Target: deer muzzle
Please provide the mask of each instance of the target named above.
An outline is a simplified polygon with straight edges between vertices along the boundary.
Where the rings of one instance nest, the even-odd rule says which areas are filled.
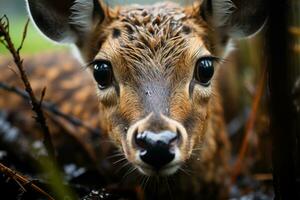
[[[162,175],[162,176],[174,174],[180,166],[183,161],[185,156],[180,152],[184,152],[186,148],[186,144],[187,136],[185,128],[178,122],[167,117],[161,114],[157,115],[152,113],[145,118],[137,122],[128,130],[127,137],[127,142],[129,145],[129,149],[127,152],[134,155],[132,163],[136,165],[140,172],[146,175]]]

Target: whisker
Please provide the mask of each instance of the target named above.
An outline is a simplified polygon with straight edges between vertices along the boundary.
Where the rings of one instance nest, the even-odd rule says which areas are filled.
[[[110,159],[118,157],[123,157],[124,155],[124,157],[126,156],[122,153],[117,153],[113,155],[107,157],[107,159]]]
[[[183,167],[180,167],[181,172],[183,169],[183,171],[191,176],[194,174],[196,174],[193,170],[189,169],[188,168],[187,164],[185,163],[181,166]]]
[[[125,158],[126,157],[122,158],[112,163],[112,165],[115,165],[123,161],[128,160]]]
[[[145,190],[149,181],[150,177],[151,176],[147,176],[145,184],[145,189],[143,190]]]
[[[143,175],[141,181],[140,180],[141,183],[140,184],[143,190],[145,191],[146,188],[144,184],[146,179],[146,177],[147,176]]]
[[[173,200],[172,192],[168,182],[168,180],[166,177],[165,180],[167,188],[169,195],[171,198],[169,199]]]
[[[121,166],[116,172],[117,173],[121,171],[122,169],[131,164],[132,163],[127,162]]]
[[[122,177],[122,181],[123,181],[131,174],[137,169],[136,167],[132,167],[132,168],[128,170],[126,174]]]
[[[187,172],[187,171],[180,167],[179,170],[185,174],[189,176],[191,176],[191,174]]]

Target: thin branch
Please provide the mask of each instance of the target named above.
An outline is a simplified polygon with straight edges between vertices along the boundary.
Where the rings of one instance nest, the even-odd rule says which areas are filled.
[[[22,39],[21,43],[18,49],[17,50],[18,55],[19,54],[21,49],[23,48],[23,45],[27,35],[28,26],[30,21],[29,20],[28,18],[23,31]]]
[[[17,51],[13,43],[9,34],[9,21],[6,15],[4,15],[4,16],[0,18],[0,37],[4,39],[4,41],[5,45],[10,52],[14,59],[14,61],[20,73],[21,78],[25,87],[25,89],[29,96],[32,107],[32,109],[36,114],[36,118],[35,116],[36,121],[40,124],[42,129],[44,138],[43,142],[47,150],[48,154],[51,158],[55,158],[55,153],[50,132],[46,122],[46,118],[45,117],[39,101],[36,97],[33,91],[30,83],[27,77],[26,71],[24,69],[23,65],[23,61],[20,56],[19,52],[21,49],[25,39],[27,30],[28,22],[26,24],[23,34],[23,39],[20,46]]]
[[[41,106],[47,111],[64,119],[73,125],[78,127],[82,127],[91,133],[99,135],[100,134],[101,134],[99,130],[88,125],[84,122],[77,118],[73,116],[71,116],[65,113],[58,109],[56,105],[51,102],[43,101],[42,100]],[[12,92],[18,95],[24,99],[26,100],[30,100],[30,98],[28,94],[23,90],[17,87],[8,85],[2,82],[0,82],[0,89],[6,90],[7,91]]]
[[[27,187],[29,187],[33,189],[35,191],[44,196],[49,200],[54,200],[54,198],[52,197],[46,192],[42,189],[36,185],[34,183],[23,176],[12,170],[1,163],[0,164],[0,172],[1,172],[10,178],[16,181],[16,182],[22,184],[19,186],[23,189]]]
[[[20,78],[19,74],[13,69],[13,66],[12,68],[9,64],[8,67],[18,78]]]
[[[44,87],[41,93],[41,96],[39,102],[39,106],[41,107],[46,93],[46,87]]]
[[[246,125],[245,132],[240,150],[236,161],[233,168],[233,171],[231,179],[232,183],[234,183],[235,182],[237,177],[240,173],[242,166],[243,161],[245,157],[246,153],[248,149],[249,141],[250,136],[253,131],[254,125],[256,118],[258,110],[262,95],[263,95],[265,83],[266,81],[266,68],[265,68],[256,89],[256,91],[253,102],[250,114]]]
[[[10,48],[8,46],[2,38],[0,41],[1,44],[5,46],[5,48],[9,49],[7,48]]]

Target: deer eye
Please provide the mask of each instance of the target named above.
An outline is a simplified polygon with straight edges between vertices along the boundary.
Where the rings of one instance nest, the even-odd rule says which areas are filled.
[[[112,68],[110,62],[101,60],[97,61],[96,60],[93,64],[93,74],[95,79],[98,84],[99,88],[103,90],[110,86],[112,84],[113,76]]]
[[[210,81],[213,76],[214,72],[214,58],[212,57],[203,57],[205,58],[201,58],[197,61],[195,69],[195,74],[194,74],[196,81],[198,81],[201,85],[205,86],[209,86],[210,85]]]

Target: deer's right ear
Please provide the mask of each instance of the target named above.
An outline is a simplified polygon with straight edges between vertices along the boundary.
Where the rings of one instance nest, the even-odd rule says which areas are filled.
[[[91,31],[94,25],[99,23],[104,20],[105,16],[103,8],[99,0],[26,0],[28,9],[32,19],[36,25],[41,31],[45,35],[49,38],[57,42],[72,43],[78,43],[87,34]]]
[[[267,17],[267,5],[266,1],[262,0],[202,0],[201,9],[200,8],[201,15],[206,21],[221,33],[236,39],[250,36],[257,32],[261,28],[265,22]]]

